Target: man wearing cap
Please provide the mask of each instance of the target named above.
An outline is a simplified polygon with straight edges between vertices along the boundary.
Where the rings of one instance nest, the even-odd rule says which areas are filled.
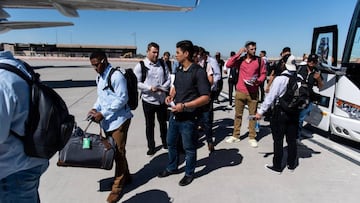
[[[297,131],[299,119],[298,113],[294,114],[288,113],[282,110],[279,105],[278,99],[285,94],[287,85],[289,81],[289,76],[296,74],[295,56],[291,55],[286,59],[285,67],[287,69],[283,71],[281,75],[275,78],[269,92],[266,97],[260,108],[257,112],[255,118],[257,119],[261,119],[262,115],[268,110],[273,103],[275,104],[273,110],[273,114],[270,121],[271,125],[271,129],[274,142],[274,150],[273,165],[271,166],[266,164],[265,168],[270,170],[272,172],[279,174],[281,173],[283,168],[282,164],[283,152],[283,144],[284,136],[286,136],[288,154],[287,161],[287,166],[290,171],[294,170],[296,166],[297,147],[296,142]]]
[[[316,66],[318,62],[318,56],[315,54],[310,54],[308,57],[306,65],[299,66],[298,70],[298,74],[300,74],[305,80],[309,88],[310,92],[310,102],[307,108],[301,111],[300,114],[299,119],[298,134],[297,138],[300,142],[301,138],[301,135],[303,124],[304,119],[308,116],[311,111],[313,106],[313,102],[319,102],[321,98],[321,96],[313,91],[313,87],[316,86],[321,89],[324,85],[324,84],[322,80],[320,71],[316,68]]]
[[[269,79],[265,88],[265,92],[268,93],[271,85],[275,77],[280,75],[284,70],[285,69],[284,65],[287,58],[288,57],[291,55],[291,51],[290,47],[284,47],[282,50],[281,54],[280,52],[281,59],[275,62],[275,63],[272,67],[272,69],[269,75]]]
[[[235,68],[239,68],[239,77],[238,81],[236,85],[235,104],[235,108],[234,129],[232,135],[228,137],[225,141],[229,143],[239,142],[240,132],[242,120],[243,113],[246,105],[248,105],[249,115],[254,116],[256,112],[258,99],[258,89],[260,84],[263,83],[266,77],[266,73],[265,62],[255,55],[256,49],[256,42],[250,41],[245,43],[245,47],[241,48],[238,53],[231,57],[227,62],[226,66],[229,68],[233,67]],[[256,134],[255,128],[256,120],[249,120],[249,143],[251,147],[257,147]],[[247,53],[243,56],[242,55],[243,53]]]

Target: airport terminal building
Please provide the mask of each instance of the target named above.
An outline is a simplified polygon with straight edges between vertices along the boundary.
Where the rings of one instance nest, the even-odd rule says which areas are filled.
[[[132,58],[136,56],[137,46],[129,46],[95,45],[71,44],[45,44],[23,43],[1,43],[0,46],[3,50],[11,51],[14,55],[21,56],[34,56],[57,57],[89,57],[92,52],[97,50],[101,50],[107,53],[109,58]]]

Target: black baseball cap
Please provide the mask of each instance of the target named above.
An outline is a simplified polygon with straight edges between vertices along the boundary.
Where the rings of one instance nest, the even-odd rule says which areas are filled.
[[[282,51],[282,53],[287,52],[291,52],[291,51],[290,47],[284,47]]]
[[[318,60],[318,56],[315,54],[310,54],[308,57],[308,62],[313,61],[313,62],[317,62]]]

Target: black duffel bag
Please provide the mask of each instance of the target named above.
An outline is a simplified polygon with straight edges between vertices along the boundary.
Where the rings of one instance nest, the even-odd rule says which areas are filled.
[[[58,166],[70,166],[75,167],[96,168],[110,170],[112,169],[115,151],[115,143],[112,137],[110,136],[106,138],[103,138],[101,128],[99,134],[92,134],[86,132],[88,128],[92,122],[90,121],[84,132],[80,127],[76,126],[69,140],[63,149],[59,153],[59,159],[57,163]]]

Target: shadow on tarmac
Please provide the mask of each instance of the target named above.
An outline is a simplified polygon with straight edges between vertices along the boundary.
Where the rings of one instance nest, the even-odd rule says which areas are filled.
[[[322,152],[316,151],[315,151],[304,144],[302,142],[301,144],[297,144],[297,155],[296,162],[298,166],[299,160],[301,158],[311,158],[313,154],[319,154]],[[282,168],[286,168],[284,167],[288,164],[287,163],[286,159],[287,161],[288,152],[287,154],[288,146],[285,146],[283,149],[283,153]],[[260,154],[264,154],[263,157],[266,158],[269,156],[275,154],[272,152],[260,152]]]
[[[81,87],[85,87],[96,86],[96,81],[94,80],[65,80],[61,81],[43,81],[45,84],[52,88],[66,88]]]
[[[239,155],[239,149],[238,149],[232,148],[234,149],[222,149],[216,150],[209,155],[209,156],[199,160],[197,160],[197,167],[201,167],[205,166],[203,169],[195,173],[195,177],[198,178],[202,176],[206,175],[218,169],[225,167],[230,167],[238,165],[242,163],[243,157],[240,153]]]
[[[61,65],[57,66],[52,65],[50,66],[46,65],[48,66],[31,66],[35,69],[39,69],[50,68],[87,68],[92,67],[88,65],[84,65],[76,66],[77,65],[69,66],[65,66]]]
[[[168,157],[167,153],[163,153],[151,159],[149,163],[145,164],[144,167],[132,175],[132,183],[123,188],[124,193],[126,193],[135,189],[142,185],[146,184],[147,182],[156,177],[157,177],[158,173],[166,168],[168,161]],[[112,184],[115,178],[111,177],[110,178],[106,178],[99,181],[99,191],[111,191]],[[180,161],[181,159],[181,155],[179,159]]]
[[[122,202],[125,203],[141,203],[148,202],[165,203],[169,203],[173,202],[173,199],[170,197],[168,195],[165,191],[154,189],[153,190],[149,190],[141,193],[139,193],[125,201]]]

